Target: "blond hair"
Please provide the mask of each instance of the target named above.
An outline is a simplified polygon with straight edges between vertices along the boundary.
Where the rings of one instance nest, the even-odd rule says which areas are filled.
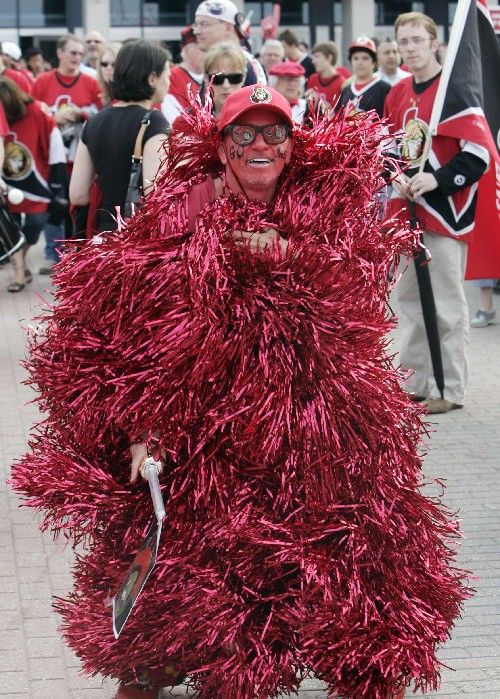
[[[204,71],[207,75],[213,72],[214,67],[220,58],[227,58],[231,61],[235,68],[235,71],[246,75],[247,69],[247,61],[242,51],[236,44],[228,42],[220,42],[215,44],[206,52],[204,60]]]
[[[437,40],[437,26],[432,18],[420,12],[410,12],[401,14],[397,17],[394,25],[396,37],[399,27],[410,24],[424,27],[433,40]]]

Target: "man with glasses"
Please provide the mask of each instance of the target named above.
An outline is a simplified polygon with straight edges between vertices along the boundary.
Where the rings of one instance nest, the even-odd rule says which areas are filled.
[[[383,165],[378,136],[369,119],[359,118],[355,130],[345,119],[324,120],[307,133],[293,127],[290,103],[272,88],[257,85],[241,88],[228,97],[217,122],[195,103],[186,130],[170,137],[166,167],[144,207],[127,222],[126,235],[109,238],[63,258],[56,306],[29,365],[32,384],[41,386],[41,403],[50,407],[44,434],[24,462],[15,466],[12,484],[39,509],[46,509],[45,523],[79,540],[88,533],[88,548],[76,568],[74,593],[58,603],[66,636],[90,673],[116,677],[121,683],[114,699],[160,699],[163,686],[182,683],[185,672],[200,699],[261,699],[296,693],[303,675],[314,673],[328,684],[329,696],[401,699],[406,683],[434,687],[438,680],[437,644],[445,640],[467,591],[460,587],[462,572],[450,566],[447,534],[456,530],[436,504],[419,493],[421,425],[398,385],[398,372],[389,369],[385,349],[387,272],[392,255],[415,238],[402,231],[398,241],[378,226],[372,201]],[[148,455],[147,444],[164,462],[161,476],[167,511],[156,565],[120,638],[113,635],[108,597],[119,587],[153,512],[148,490],[138,475]],[[60,418],[73,408],[72,430]],[[49,380],[47,366],[58,365]]]
[[[101,89],[96,79],[81,72],[81,65],[84,52],[82,41],[76,35],[68,34],[61,37],[57,43],[57,55],[59,62],[58,68],[42,73],[36,80],[33,87],[33,96],[47,105],[60,128],[67,153],[69,174],[70,174],[77,146],[86,120],[100,109],[102,105],[100,94]],[[40,274],[51,274],[53,265],[59,258],[54,241],[61,238],[60,226],[58,224],[53,232],[51,227],[44,228],[47,241],[46,254],[46,263],[40,270]],[[67,238],[71,233],[71,225],[69,220],[66,225]]]
[[[81,65],[81,72],[92,76],[97,79],[97,63],[104,46],[104,38],[100,32],[94,30],[89,32],[85,37],[85,57]]]
[[[404,78],[409,77],[410,73],[404,70],[400,67],[401,59],[397,43],[394,39],[387,37],[377,46],[377,59],[378,69],[374,74],[392,86]]]
[[[417,219],[423,231],[423,242],[433,256],[429,268],[435,300],[445,381],[444,398],[440,396],[433,373],[414,264],[409,264],[398,286],[399,303],[401,312],[401,361],[404,367],[412,372],[404,386],[416,401],[427,400],[427,411],[432,414],[445,413],[463,406],[466,389],[468,370],[466,351],[469,339],[468,309],[463,286],[468,240],[473,227],[477,194],[477,182],[486,169],[490,157],[485,148],[468,140],[434,135],[423,172],[419,172],[425,143],[430,136],[428,127],[441,73],[441,66],[435,56],[438,46],[436,25],[430,17],[418,12],[400,14],[395,23],[396,40],[404,62],[412,75],[400,81],[391,90],[384,106],[391,130],[398,140],[398,156],[407,163],[407,170],[394,180],[389,213],[409,212],[408,202],[413,202]]]
[[[245,85],[251,85],[256,83],[267,84],[266,75],[260,63],[255,59],[247,48],[246,38],[241,28],[243,17],[234,3],[229,0],[205,0],[197,7],[193,29],[199,46],[202,51],[206,51],[216,43],[229,41],[238,45],[242,51],[248,63]]]

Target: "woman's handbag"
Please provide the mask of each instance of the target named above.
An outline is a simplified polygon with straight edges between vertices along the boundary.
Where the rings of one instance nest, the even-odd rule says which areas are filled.
[[[143,139],[145,131],[150,122],[151,111],[148,111],[141,120],[139,130],[136,139],[132,159],[132,163],[129,182],[123,215],[127,218],[133,215],[134,208],[137,208],[140,204],[140,200],[142,193],[142,170],[143,148]]]

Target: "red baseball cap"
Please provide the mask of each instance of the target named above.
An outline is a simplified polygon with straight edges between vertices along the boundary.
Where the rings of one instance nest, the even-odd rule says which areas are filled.
[[[297,62],[291,61],[284,61],[271,67],[269,71],[269,74],[274,76],[296,78],[301,77],[305,74],[305,70],[301,64]]]
[[[375,61],[377,57],[376,46],[374,42],[371,38],[365,36],[361,36],[354,40],[350,45],[348,51],[348,56],[350,60],[353,53],[357,50],[361,50],[365,51],[371,55]]]
[[[222,132],[225,127],[232,123],[236,122],[241,115],[250,110],[257,108],[274,112],[293,128],[293,122],[291,108],[285,97],[284,97],[274,89],[265,85],[257,84],[244,87],[231,94],[227,99],[223,107],[218,124],[218,131]]]

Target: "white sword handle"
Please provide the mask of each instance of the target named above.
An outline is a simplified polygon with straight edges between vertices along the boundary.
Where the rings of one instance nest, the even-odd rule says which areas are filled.
[[[141,467],[141,475],[148,480],[149,485],[154,508],[157,519],[161,522],[166,516],[163,498],[160,487],[158,476],[162,469],[161,461],[156,461],[153,457],[149,456],[144,461]]]

